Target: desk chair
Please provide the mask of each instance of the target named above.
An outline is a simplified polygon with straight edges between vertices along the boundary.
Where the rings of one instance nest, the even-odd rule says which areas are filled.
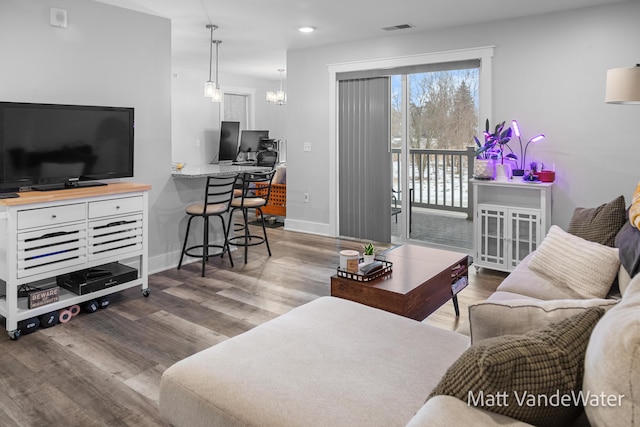
[[[229,243],[239,247],[244,246],[244,254],[245,264],[247,263],[248,247],[265,243],[270,257],[271,255],[264,220],[264,216],[261,208],[267,204],[271,191],[271,182],[275,173],[275,170],[264,172],[254,172],[241,174],[241,192],[240,196],[236,196],[231,202],[231,209],[229,217],[229,224],[227,229],[231,230],[231,223],[233,219],[233,213],[237,210],[241,210],[243,217],[243,226],[233,231],[245,231],[242,235],[232,237],[228,239]],[[250,235],[248,224],[248,215],[249,209],[255,209],[260,215],[260,221],[264,236]],[[260,186],[259,191],[256,187]]]
[[[278,151],[269,151],[265,150],[258,152],[257,157],[257,166],[264,166],[274,168],[277,162],[278,156]]]
[[[208,177],[205,189],[204,203],[198,203],[190,205],[186,208],[186,212],[189,218],[181,255],[178,267],[178,271],[182,264],[184,255],[198,258],[202,258],[202,277],[204,277],[205,269],[205,263],[210,255],[209,248],[217,248],[221,249],[220,256],[223,257],[224,253],[228,253],[231,266],[234,266],[229,247],[228,231],[224,220],[223,215],[229,211],[237,175],[224,177]],[[187,242],[192,219],[202,217],[204,220],[203,244],[192,246],[187,249]],[[209,217],[214,216],[219,218],[222,225],[224,239],[224,243],[220,245],[209,244]],[[194,254],[192,251],[200,248],[201,254]]]

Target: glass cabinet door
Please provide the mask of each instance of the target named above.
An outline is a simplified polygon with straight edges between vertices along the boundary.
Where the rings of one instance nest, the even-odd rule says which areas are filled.
[[[478,205],[478,234],[477,238],[480,245],[478,256],[480,261],[494,264],[497,266],[506,267],[507,263],[507,252],[506,239],[507,225],[506,221],[507,217],[507,210],[502,207],[487,205]]]
[[[510,228],[509,233],[510,247],[511,253],[509,259],[510,268],[515,268],[526,256],[537,248],[540,242],[540,210],[518,209],[509,209],[509,222]]]

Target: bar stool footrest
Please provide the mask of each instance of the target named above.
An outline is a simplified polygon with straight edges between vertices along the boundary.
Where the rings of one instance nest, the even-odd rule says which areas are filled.
[[[184,254],[190,257],[197,258],[201,258],[199,259],[205,258],[204,253],[204,245],[197,245],[187,248],[184,252]],[[221,249],[221,251],[213,253],[208,253],[207,257],[223,256],[227,252],[226,248],[222,245],[215,245],[211,244],[207,246],[210,248]],[[198,249],[202,252],[199,254],[195,254],[190,251],[197,250]]]
[[[240,236],[230,237],[228,240],[230,245],[239,246],[253,246],[262,244],[265,242],[265,238],[263,236],[255,235],[250,235],[246,236],[242,235]]]

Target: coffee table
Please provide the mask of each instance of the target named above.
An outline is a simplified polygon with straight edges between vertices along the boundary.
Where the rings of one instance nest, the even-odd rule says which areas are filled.
[[[460,316],[456,294],[468,285],[468,255],[460,253],[413,245],[403,245],[384,253],[385,259],[393,263],[391,274],[366,282],[362,282],[335,275],[331,277],[331,295],[357,302],[417,320],[423,320],[449,300],[453,300],[456,316]]]

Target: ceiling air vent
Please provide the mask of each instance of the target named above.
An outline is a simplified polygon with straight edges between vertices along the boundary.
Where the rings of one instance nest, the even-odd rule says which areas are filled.
[[[386,27],[383,27],[382,30],[387,31],[391,31],[408,29],[413,27],[413,25],[409,24],[400,24],[398,25]]]

